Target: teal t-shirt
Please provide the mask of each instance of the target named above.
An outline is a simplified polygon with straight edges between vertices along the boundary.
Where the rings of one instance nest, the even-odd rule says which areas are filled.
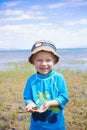
[[[68,101],[68,93],[66,83],[64,78],[62,74],[58,73],[53,70],[48,74],[46,75],[42,75],[38,73],[38,72],[34,74],[30,77],[28,79],[26,83],[23,95],[25,102],[26,106],[29,102],[33,101],[39,108],[44,102],[52,100],[56,100],[58,102],[59,106],[60,107],[53,107],[47,108],[49,109],[42,113],[35,112],[31,114],[30,130],[66,130],[66,127],[64,119],[64,108],[66,104]]]

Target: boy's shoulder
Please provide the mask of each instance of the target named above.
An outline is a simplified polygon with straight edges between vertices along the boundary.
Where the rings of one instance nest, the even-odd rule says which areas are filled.
[[[55,72],[54,79],[58,81],[62,81],[65,80],[65,79],[62,73],[58,72]]]
[[[36,73],[31,75],[27,78],[30,79],[35,78],[36,77]]]
[[[63,74],[59,72],[55,72],[55,76],[62,77],[63,77]]]

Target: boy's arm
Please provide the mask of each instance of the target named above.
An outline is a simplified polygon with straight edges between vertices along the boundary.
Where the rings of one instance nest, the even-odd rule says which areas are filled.
[[[32,98],[30,97],[32,97],[31,93],[31,89],[29,81],[29,79],[28,79],[25,86],[23,93],[23,97],[24,99],[25,105],[30,104],[28,103],[32,102]]]
[[[63,109],[67,103],[69,99],[68,98],[68,91],[67,87],[66,82],[63,76],[61,74],[59,82],[59,89],[58,87],[59,91],[58,97],[55,98],[55,99],[57,102],[59,107]]]

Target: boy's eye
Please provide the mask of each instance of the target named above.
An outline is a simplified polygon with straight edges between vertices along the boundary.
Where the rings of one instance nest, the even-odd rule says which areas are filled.
[[[38,62],[42,62],[42,60],[40,59],[35,60]]]
[[[45,61],[48,62],[52,60],[48,59]],[[38,59],[37,61],[42,61],[43,63],[42,59]]]
[[[37,59],[36,61],[43,61],[41,59]]]
[[[44,62],[42,59],[36,59],[36,61],[40,62]],[[46,59],[45,62],[48,62],[53,61],[50,59]]]
[[[51,61],[51,59],[47,59],[47,62]]]

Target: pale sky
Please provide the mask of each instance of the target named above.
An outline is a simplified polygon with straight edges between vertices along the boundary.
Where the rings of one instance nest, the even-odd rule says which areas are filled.
[[[87,0],[0,0],[0,48],[5,49],[11,49],[15,48],[20,49],[30,49],[37,39],[38,40],[44,39],[45,40],[51,40],[55,42],[57,48],[62,48],[83,47],[87,47]]]

